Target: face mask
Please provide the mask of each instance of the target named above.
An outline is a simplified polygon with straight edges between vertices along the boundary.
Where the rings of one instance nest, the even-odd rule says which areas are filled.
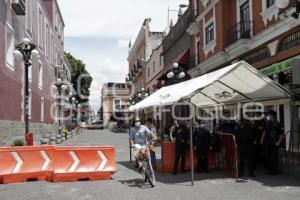
[[[200,124],[200,127],[203,128],[205,127],[205,124]]]
[[[269,116],[268,115],[266,119],[269,121],[271,120],[271,117]]]
[[[138,127],[140,127],[141,126],[141,122],[135,122],[135,126]]]

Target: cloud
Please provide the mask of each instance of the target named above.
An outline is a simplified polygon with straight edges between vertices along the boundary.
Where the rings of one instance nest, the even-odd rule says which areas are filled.
[[[152,18],[151,27],[151,31],[163,31],[167,25],[168,6],[171,9],[178,9],[178,5],[184,3],[188,3],[188,0],[97,0],[76,0],[76,4],[74,0],[58,0],[66,26],[65,29],[65,50],[72,53],[75,57],[81,59],[86,65],[87,69],[93,78],[91,89],[90,104],[95,111],[100,108],[101,98],[100,100],[102,84],[108,82],[124,82],[128,69],[128,65],[127,61],[129,40],[132,38],[132,44],[138,33],[145,18]],[[170,13],[171,18],[175,18],[177,14],[175,11]]]
[[[118,47],[125,48],[127,47],[128,49],[130,40],[119,39],[118,42]]]

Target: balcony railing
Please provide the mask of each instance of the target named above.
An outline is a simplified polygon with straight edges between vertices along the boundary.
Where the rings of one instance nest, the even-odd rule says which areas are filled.
[[[250,39],[252,36],[254,31],[253,30],[253,21],[242,21],[238,23],[230,28],[229,29],[226,33],[226,47],[242,39]]]

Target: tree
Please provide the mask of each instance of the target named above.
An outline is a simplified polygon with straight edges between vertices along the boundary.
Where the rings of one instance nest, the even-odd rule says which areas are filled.
[[[71,83],[72,83],[74,88],[79,96],[80,97],[81,94],[85,96],[89,96],[90,95],[90,91],[89,90],[92,80],[92,78],[89,73],[85,68],[85,65],[81,60],[77,59],[70,53],[65,52],[65,56],[66,56],[71,66]],[[88,98],[85,99],[79,98],[80,100],[79,101],[83,103],[88,101]],[[80,91],[78,91],[78,81],[81,76],[80,85]]]

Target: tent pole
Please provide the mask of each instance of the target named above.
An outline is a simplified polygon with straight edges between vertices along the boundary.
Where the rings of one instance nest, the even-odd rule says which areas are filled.
[[[194,160],[193,145],[193,120],[191,117],[190,122],[190,149],[191,165],[191,184],[193,187],[194,183]]]
[[[191,110],[192,114],[190,118],[190,151],[191,167],[191,185],[194,186],[194,153],[193,148],[194,150],[193,145],[193,122],[194,114],[194,110]],[[191,103],[191,99],[189,99],[190,104]]]

